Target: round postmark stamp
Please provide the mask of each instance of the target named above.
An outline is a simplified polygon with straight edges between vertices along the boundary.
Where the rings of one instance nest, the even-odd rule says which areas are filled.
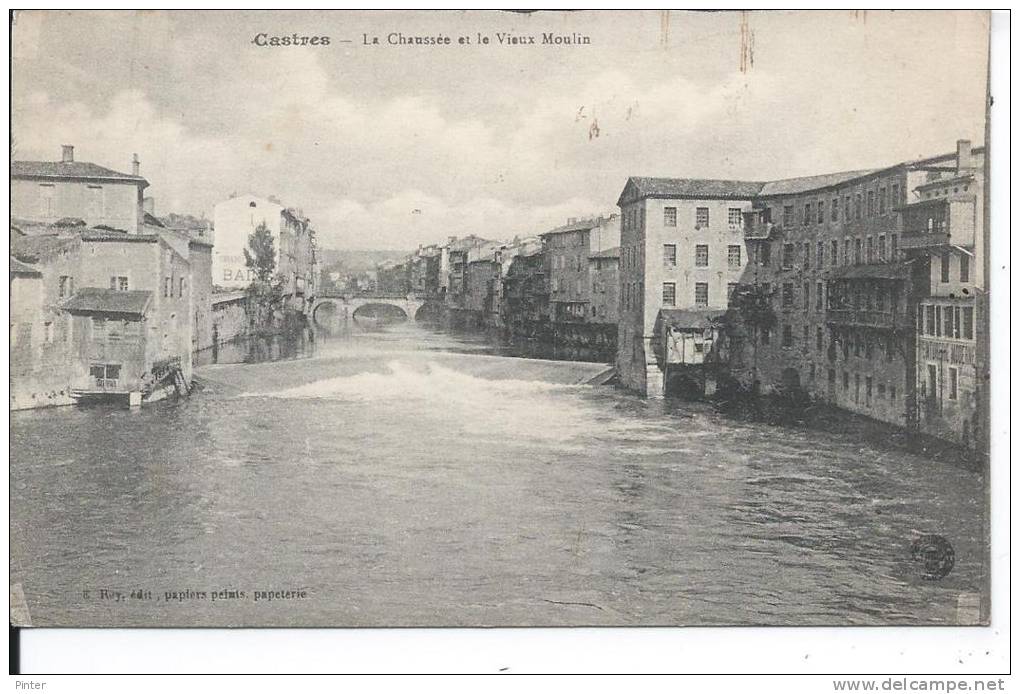
[[[942,579],[950,573],[955,564],[955,552],[948,540],[938,534],[926,534],[915,539],[911,546],[911,560],[922,563],[923,567],[922,579],[933,581]]]

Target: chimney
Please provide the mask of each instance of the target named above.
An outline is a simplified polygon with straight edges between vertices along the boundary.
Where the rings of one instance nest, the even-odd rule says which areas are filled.
[[[143,211],[155,217],[154,197],[148,196],[143,198]]]
[[[137,153],[134,153],[132,160],[132,175],[136,176],[140,176],[140,162]]]
[[[956,172],[958,175],[962,172],[970,170],[972,167],[971,140],[962,139],[957,141],[957,161]]]
[[[62,145],[62,162],[66,163],[74,161],[74,145]]]

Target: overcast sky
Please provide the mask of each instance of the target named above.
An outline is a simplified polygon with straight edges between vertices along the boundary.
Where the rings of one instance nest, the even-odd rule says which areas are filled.
[[[542,232],[574,216],[615,211],[615,201],[629,175],[769,179],[872,167],[953,150],[958,137],[982,143],[988,18],[982,13],[898,12],[750,13],[745,35],[753,35],[753,64],[742,72],[742,13],[538,13],[227,13],[150,11],[137,13],[19,13],[14,29],[13,124],[18,159],[57,160],[61,144],[75,144],[76,158],[129,172],[132,153],[138,152],[158,213],[212,214],[213,205],[236,191],[276,196],[311,217],[326,247],[405,249],[468,232],[495,239]],[[587,46],[499,46],[496,32],[585,34],[592,40]],[[330,46],[258,47],[251,40],[258,34],[330,36]],[[385,46],[389,32],[453,36],[453,46]],[[362,33],[380,36],[382,46],[362,46]],[[489,46],[473,45],[479,32],[492,37]],[[473,46],[456,46],[458,36],[472,36]]]

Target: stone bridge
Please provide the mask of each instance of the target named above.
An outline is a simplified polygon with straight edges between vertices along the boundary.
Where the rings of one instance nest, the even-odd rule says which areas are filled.
[[[367,307],[390,306],[400,310],[408,321],[415,321],[421,308],[427,304],[424,300],[413,295],[368,295],[338,296],[324,295],[314,299],[308,314],[312,322],[321,327],[331,329],[342,327],[356,317],[361,310]],[[330,310],[320,311],[323,307],[329,307]]]

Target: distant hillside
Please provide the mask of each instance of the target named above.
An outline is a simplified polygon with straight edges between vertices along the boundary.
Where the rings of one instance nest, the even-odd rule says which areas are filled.
[[[344,250],[320,248],[318,253],[320,268],[334,268],[339,265],[344,272],[357,273],[376,268],[378,264],[388,261],[397,261],[405,259],[412,251],[372,250]]]

